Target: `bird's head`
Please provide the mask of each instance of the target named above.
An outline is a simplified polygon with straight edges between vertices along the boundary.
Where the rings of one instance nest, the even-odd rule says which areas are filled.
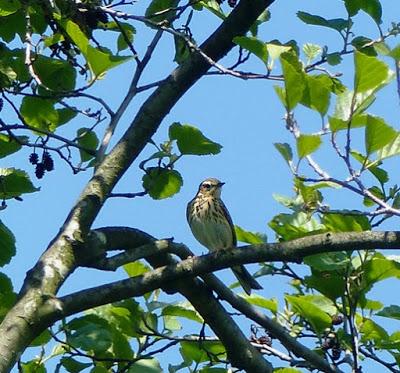
[[[209,178],[205,180],[200,184],[198,194],[200,194],[207,197],[212,197],[219,198],[221,194],[221,189],[222,187],[225,183],[215,178]]]

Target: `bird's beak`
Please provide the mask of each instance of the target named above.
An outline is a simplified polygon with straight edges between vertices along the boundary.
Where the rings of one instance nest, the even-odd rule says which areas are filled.
[[[218,185],[219,189],[220,188],[226,183],[224,182],[220,182]]]

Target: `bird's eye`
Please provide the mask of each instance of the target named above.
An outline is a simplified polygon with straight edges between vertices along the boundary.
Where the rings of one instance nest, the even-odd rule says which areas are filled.
[[[203,184],[203,187],[208,190],[212,187],[211,186],[210,184]]]

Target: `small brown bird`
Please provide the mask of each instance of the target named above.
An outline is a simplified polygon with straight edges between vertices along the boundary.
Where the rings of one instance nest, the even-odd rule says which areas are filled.
[[[197,194],[187,205],[187,220],[195,238],[210,251],[214,251],[233,248],[237,246],[237,240],[232,220],[228,211],[221,198],[221,187],[225,184],[214,178],[208,178],[200,184]],[[251,289],[262,289],[262,287],[242,265],[231,267],[240,284],[249,296],[251,293]]]

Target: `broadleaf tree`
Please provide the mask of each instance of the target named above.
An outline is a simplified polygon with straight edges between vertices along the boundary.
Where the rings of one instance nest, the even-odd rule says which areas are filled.
[[[281,37],[268,24],[274,20],[276,10],[286,6],[284,0],[198,0],[183,2],[176,0],[75,0],[4,0],[0,2],[0,110],[0,191],[2,218],[0,222],[0,300],[0,371],[40,372],[53,371],[80,372],[287,372],[320,371],[327,372],[400,371],[400,306],[379,298],[375,290],[383,283],[395,288],[400,277],[400,261],[395,249],[400,249],[400,233],[383,229],[394,227],[400,214],[400,188],[395,181],[400,150],[398,129],[385,116],[398,107],[387,108],[380,99],[385,92],[400,100],[400,46],[396,38],[400,33],[398,14],[384,14],[389,0],[333,0],[336,17],[331,17],[320,3],[318,15],[299,2],[297,13],[283,23],[298,23],[311,37],[302,45],[297,34]],[[255,80],[264,82],[264,89],[275,91],[278,104],[257,106],[264,116],[273,111],[284,117],[283,132],[269,122],[268,132],[280,134],[273,146],[288,177],[278,181],[292,190],[292,195],[273,194],[279,207],[263,232],[235,225],[236,235],[245,247],[197,256],[183,243],[175,242],[173,230],[165,237],[155,237],[155,232],[139,230],[140,226],[118,225],[118,216],[128,211],[139,218],[144,212],[143,201],[161,206],[163,200],[176,198],[188,178],[181,163],[202,158],[203,168],[224,151],[224,139],[215,139],[189,116],[170,122],[168,116],[187,95],[190,88],[212,79],[210,92],[191,111],[205,112],[218,101],[211,86],[220,83],[221,76],[251,86]],[[62,201],[65,186],[77,178],[82,174],[79,198],[71,206],[37,261],[32,262],[20,289],[13,286],[19,279],[7,274],[7,266],[20,256],[19,238],[7,225],[7,214],[15,208],[40,198],[52,174],[59,186],[58,197]],[[257,265],[256,278],[266,289],[244,296],[236,284],[222,281],[212,272],[241,264]],[[116,279],[87,286],[83,276],[75,290],[59,290],[73,275],[79,277],[83,268],[90,269],[98,279],[107,271],[118,271]],[[240,171],[239,193],[253,191],[262,172],[248,164]],[[124,201],[111,223],[101,226],[94,222],[111,201]],[[235,112],[244,109],[232,104],[233,118],[217,124],[227,132],[235,132]],[[254,145],[237,133],[240,143],[235,150],[239,157]],[[311,36],[319,31],[331,33],[326,44],[317,45]],[[270,297],[266,292],[272,277],[282,282]],[[117,70],[128,84],[127,91],[119,89]],[[259,138],[249,118],[246,129],[254,139]],[[129,177],[128,190],[119,193],[115,188]],[[99,88],[111,80],[112,92]],[[51,207],[41,206],[38,217]],[[346,201],[337,197],[346,191]],[[251,100],[263,100],[257,93]],[[59,169],[68,167],[68,176]],[[45,235],[44,228],[34,234]]]

